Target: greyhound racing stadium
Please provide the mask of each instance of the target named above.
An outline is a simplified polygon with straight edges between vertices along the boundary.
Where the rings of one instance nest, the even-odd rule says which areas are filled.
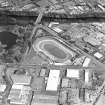
[[[71,58],[75,56],[75,53],[71,50],[66,47],[68,46],[66,46],[59,41],[55,39],[47,37],[48,38],[44,37],[40,37],[42,38],[37,38],[33,44],[33,47],[35,51],[40,52],[41,52],[49,58],[52,59],[50,60],[57,63],[66,64],[64,63],[70,62]]]

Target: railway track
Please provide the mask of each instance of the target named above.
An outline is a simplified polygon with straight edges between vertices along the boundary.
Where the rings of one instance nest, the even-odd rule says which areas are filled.
[[[50,13],[46,13],[48,14],[43,13],[43,15],[41,21],[49,22],[53,21],[63,23],[77,23],[86,22],[84,23],[93,22],[105,22],[105,13],[87,13],[81,14],[75,15],[77,14],[71,15],[64,14]],[[4,10],[0,10],[0,24],[12,24],[10,25],[18,24],[22,25],[27,24],[33,24],[34,26],[34,21],[36,20],[39,15],[39,12],[29,11],[12,11]]]

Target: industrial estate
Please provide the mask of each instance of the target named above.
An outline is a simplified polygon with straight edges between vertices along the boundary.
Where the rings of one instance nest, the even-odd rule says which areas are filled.
[[[1,0],[0,3],[0,105],[105,105],[105,1],[103,0],[41,0]]]

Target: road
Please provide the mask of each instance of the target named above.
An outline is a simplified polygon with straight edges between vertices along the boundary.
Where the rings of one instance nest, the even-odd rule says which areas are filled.
[[[44,11],[41,7],[39,10],[39,14],[34,24],[35,25],[39,24],[40,23],[43,16]]]
[[[97,105],[96,104],[98,101],[101,95],[105,90],[105,80],[102,85],[98,91],[97,92],[98,94],[94,102],[93,101],[93,105]]]
[[[81,69],[79,70],[86,69],[93,69],[95,67],[85,67],[74,65],[58,65],[48,64],[44,64],[42,65],[21,65],[20,68],[43,68],[43,67],[51,69],[63,70],[70,69],[78,69],[76,70]]]
[[[5,103],[7,98],[8,98],[8,96],[10,92],[12,86],[10,77],[8,77],[6,71],[7,73],[7,67],[5,67],[4,71],[5,77],[4,75],[4,79],[6,82],[6,88],[4,93],[3,94],[3,103]]]

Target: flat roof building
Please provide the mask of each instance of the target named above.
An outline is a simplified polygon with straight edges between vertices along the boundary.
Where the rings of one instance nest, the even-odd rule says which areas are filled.
[[[91,59],[86,57],[83,63],[83,67],[88,67],[91,60]]]
[[[0,84],[0,92],[4,92],[6,88],[6,85],[4,84]]]
[[[85,71],[85,83],[89,83],[89,71]]]
[[[8,99],[10,100],[10,104],[23,105],[25,105],[28,101],[28,96],[29,98],[31,88],[29,86],[17,85],[13,85],[11,90],[10,91],[10,95],[9,93]]]
[[[58,96],[47,95],[43,94],[34,94],[33,99],[31,105],[58,105]]]
[[[80,75],[80,73],[79,75],[80,70],[72,69],[67,69],[67,75],[65,75],[69,78],[74,78],[79,79]]]
[[[49,76],[46,88],[46,91],[57,91],[58,86],[59,84],[60,74],[60,70],[50,70]]]
[[[104,57],[103,56],[101,53],[97,52],[93,55],[98,58]]]
[[[22,85],[30,85],[31,80],[31,76],[23,75],[12,75],[11,78],[13,80],[13,84]]]

